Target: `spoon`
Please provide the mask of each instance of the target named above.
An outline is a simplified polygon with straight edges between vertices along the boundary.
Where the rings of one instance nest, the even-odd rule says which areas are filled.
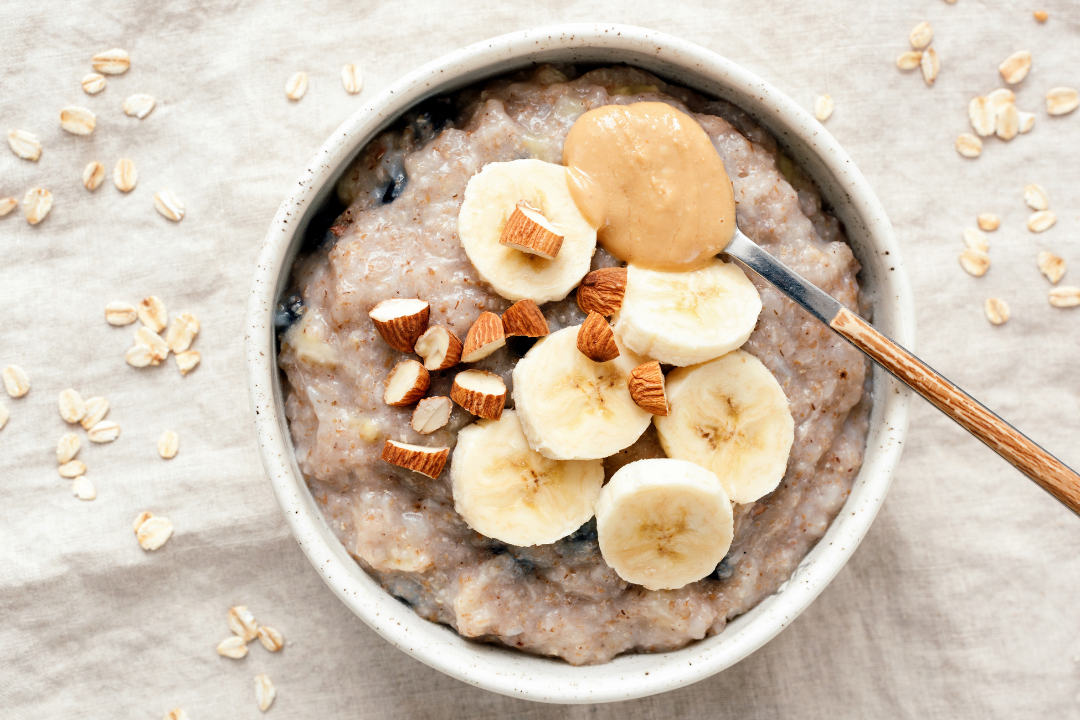
[[[742,262],[821,322],[825,324],[1000,455],[1075,513],[1080,514],[1080,476],[1064,464],[898,344],[884,335],[832,297],[793,271],[736,229],[733,239],[723,252]]]

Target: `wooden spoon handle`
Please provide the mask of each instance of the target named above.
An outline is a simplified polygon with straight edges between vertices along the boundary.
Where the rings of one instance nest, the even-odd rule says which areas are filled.
[[[1073,511],[1080,514],[1080,476],[1025,436],[903,348],[876,330],[867,322],[846,308],[841,308],[829,323],[832,328],[882,366],[933,404],[1020,470]]]

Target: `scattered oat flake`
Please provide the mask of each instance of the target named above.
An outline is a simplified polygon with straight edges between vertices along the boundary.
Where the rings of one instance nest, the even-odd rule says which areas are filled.
[[[1063,308],[1067,308],[1080,306],[1080,287],[1072,286],[1059,286],[1050,290],[1048,297],[1050,304],[1056,307]]]
[[[907,51],[898,56],[896,63],[897,67],[902,70],[912,70],[920,67],[922,55],[921,51]]]
[[[983,144],[980,138],[969,133],[962,133],[957,138],[955,145],[956,149],[962,156],[970,158],[975,158],[981,155]]]
[[[989,213],[985,213],[978,215],[977,220],[978,225],[981,230],[990,232],[998,229],[1000,225],[1000,220],[996,215]]]
[[[1053,211],[1047,210],[1033,212],[1028,221],[1027,226],[1030,232],[1040,233],[1052,227],[1056,222],[1056,215]]]
[[[187,351],[200,329],[200,324],[197,318],[191,313],[185,312],[174,318],[166,333],[165,340],[170,350],[176,353]]]
[[[130,66],[130,56],[124,49],[115,48],[95,55],[92,59],[92,65],[98,72],[110,75],[117,75],[126,72]]]
[[[41,157],[42,146],[40,140],[32,133],[21,130],[13,129],[8,132],[8,143],[13,152],[20,158],[31,161],[36,161]]]
[[[82,176],[82,180],[85,188],[90,191],[96,190],[103,182],[105,175],[105,167],[100,161],[91,161],[84,169]]]
[[[341,72],[341,77],[344,88],[350,94],[357,94],[361,92],[363,85],[363,78],[359,64],[351,63],[343,66]]]
[[[101,421],[90,428],[87,432],[88,439],[92,442],[99,443],[107,443],[115,441],[119,437],[121,429],[118,423],[111,421]]]
[[[823,122],[831,116],[834,110],[834,102],[830,95],[826,94],[818,97],[815,102],[815,116],[819,121]]]
[[[1047,92],[1046,97],[1046,104],[1048,114],[1056,116],[1066,114],[1076,110],[1080,103],[1080,92],[1076,88],[1064,87],[1054,87]]]
[[[1013,91],[1007,88],[1000,88],[993,91],[986,96],[993,107],[995,116],[998,110],[1007,105],[1015,104],[1015,95]]]
[[[248,653],[248,648],[244,639],[236,635],[232,635],[217,645],[216,650],[219,655],[234,659],[239,659],[245,657]]]
[[[109,409],[109,404],[107,399],[99,396],[89,398],[85,401],[86,413],[80,424],[84,429],[88,430],[104,419]]]
[[[150,360],[150,364],[155,366],[167,359],[169,352],[168,347],[163,339],[149,327],[139,327],[134,336],[135,347],[141,346],[148,349]]]
[[[1055,284],[1061,279],[1065,272],[1066,268],[1065,260],[1051,252],[1044,250],[1038,253],[1037,263],[1040,270],[1052,284]]]
[[[72,479],[86,473],[87,467],[81,460],[71,460],[58,467],[58,471],[61,477]]]
[[[133,530],[137,533],[142,524],[147,520],[153,517],[152,513],[148,511],[144,511],[138,515],[134,522],[133,526]]]
[[[105,89],[106,85],[106,79],[102,74],[96,73],[89,73],[82,78],[81,83],[83,89],[87,94],[94,95]]]
[[[1030,70],[1032,63],[1032,55],[1030,51],[1025,50],[1016,52],[1004,60],[999,66],[999,72],[1007,84],[1015,84],[1021,82],[1027,75]]]
[[[183,219],[185,212],[185,205],[168,189],[163,189],[153,195],[154,206],[161,215],[174,222],[178,222]]]
[[[58,399],[60,416],[68,423],[76,423],[81,421],[86,414],[86,407],[84,401],[80,395],[76,390],[70,388],[61,392]]]
[[[933,31],[929,23],[924,21],[915,26],[909,34],[909,39],[912,47],[917,50],[923,50],[929,46],[933,37]]]
[[[86,108],[78,106],[70,106],[62,110],[60,114],[60,122],[62,129],[72,134],[83,136],[88,135],[95,129],[96,123],[96,116],[92,111]]]
[[[8,421],[10,416],[10,414],[5,405],[0,401],[0,430],[2,430]]]
[[[128,303],[119,301],[115,301],[106,305],[105,310],[106,321],[111,325],[116,326],[125,326],[134,322],[137,318],[137,312],[136,308]]]
[[[990,266],[990,260],[987,252],[969,248],[962,253],[959,257],[960,263],[966,272],[976,277],[981,277],[986,273]]]
[[[1010,316],[1010,310],[1008,305],[1005,301],[998,298],[988,298],[984,304],[985,315],[990,322],[995,325],[1000,325],[1006,322]]]
[[[69,432],[62,435],[57,445],[56,453],[58,464],[62,465],[72,460],[77,454],[81,447],[81,442],[78,435]]]
[[[150,348],[144,345],[134,345],[125,352],[125,361],[133,367],[140,368],[146,367],[150,365],[153,358]]]
[[[180,708],[174,708],[165,715],[163,720],[189,720],[188,716],[184,710]]]
[[[970,121],[973,128],[977,134],[984,137],[994,134],[996,126],[996,112],[993,104],[989,98],[985,97],[976,97],[969,102],[968,112]]]
[[[230,629],[234,634],[240,637],[246,642],[253,640],[257,637],[258,631],[258,625],[253,615],[245,605],[229,607],[227,618],[227,622]]]
[[[1025,186],[1023,192],[1024,201],[1032,210],[1046,210],[1049,206],[1047,193],[1044,188],[1040,185],[1032,183]]]
[[[0,198],[0,217],[4,217],[13,211],[18,205],[18,201],[13,197],[7,197],[3,198]]]
[[[963,238],[967,248],[980,251],[985,253],[989,250],[988,238],[983,232],[975,228],[966,228],[963,233]]]
[[[258,630],[258,636],[261,643],[269,652],[279,652],[283,646],[283,638],[280,632],[273,628],[268,626],[260,626]]]
[[[256,699],[260,710],[266,712],[275,700],[276,696],[276,689],[270,678],[265,674],[260,674],[254,677]]]
[[[20,367],[15,365],[9,365],[3,371],[2,376],[4,385],[7,392],[12,398],[20,398],[26,395],[30,389],[30,382],[29,377],[25,371]]]
[[[73,494],[80,499],[86,501],[93,501],[96,497],[96,490],[93,484],[86,477],[79,475],[73,479],[72,488]]]
[[[179,439],[177,433],[168,429],[159,437],[157,445],[158,451],[161,457],[165,459],[171,459],[175,457],[178,451],[178,447]]]
[[[933,48],[929,48],[924,51],[920,62],[920,66],[924,80],[927,85],[933,85],[940,71],[940,61],[937,53]]]
[[[305,72],[301,71],[291,76],[286,84],[286,94],[289,99],[295,101],[301,99],[306,92],[308,84],[308,77]]]
[[[143,299],[140,303],[138,309],[138,316],[143,325],[158,333],[166,327],[168,317],[165,304],[159,297],[151,295]]]
[[[198,365],[202,359],[199,351],[187,351],[175,354],[175,358],[178,369],[182,375],[186,375]]]
[[[32,225],[38,225],[49,213],[53,203],[53,197],[50,191],[42,188],[32,188],[25,193],[23,200],[23,209],[24,215],[28,223]]]
[[[1035,114],[1033,113],[1022,111],[1018,111],[1019,131],[1022,134],[1026,133],[1033,129],[1035,122]]]
[[[118,190],[122,192],[129,192],[135,188],[138,180],[138,173],[134,163],[131,159],[123,158],[118,160],[114,168],[113,175],[113,181]]]
[[[1037,10],[1033,12],[1034,19],[1040,23],[1045,23],[1048,18],[1048,14],[1046,10]]]
[[[996,135],[1000,138],[1007,141],[1012,139],[1019,133],[1020,125],[1019,110],[1013,105],[1006,105],[998,110],[996,121]]]
[[[137,540],[144,550],[153,551],[164,545],[173,533],[173,526],[167,517],[159,516],[151,516],[142,522],[136,531]]]
[[[133,94],[126,99],[123,104],[123,111],[129,116],[133,116],[141,120],[145,118],[154,109],[156,102],[152,96],[145,94]]]

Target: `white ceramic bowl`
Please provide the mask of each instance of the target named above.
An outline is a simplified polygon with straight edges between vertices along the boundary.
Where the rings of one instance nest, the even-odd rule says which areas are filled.
[[[688,685],[725,669],[758,649],[795,619],[835,576],[864,536],[883,501],[900,455],[908,420],[909,392],[879,368],[875,368],[873,408],[864,462],[845,507],[790,580],[778,592],[735,620],[720,634],[671,653],[622,655],[608,664],[584,667],[465,640],[449,628],[426,621],[388,594],[361,570],[325,523],[295,462],[283,406],[273,315],[310,218],[333,192],[338,177],[368,141],[420,100],[540,62],[623,63],[639,67],[710,96],[728,100],[753,115],[818,183],[826,201],[845,226],[850,244],[863,267],[860,279],[873,303],[874,325],[910,349],[914,341],[914,313],[910,288],[889,221],[863,176],[829,133],[799,105],[767,83],[716,53],[670,36],[631,26],[574,24],[513,33],[464,48],[420,68],[390,86],[338,128],[316,154],[278,210],[265,242],[252,288],[247,318],[246,351],[251,395],[263,461],[290,528],[310,561],[339,599],[385,639],[422,662],[463,681],[505,695],[547,702],[574,703],[615,701],[650,695]]]

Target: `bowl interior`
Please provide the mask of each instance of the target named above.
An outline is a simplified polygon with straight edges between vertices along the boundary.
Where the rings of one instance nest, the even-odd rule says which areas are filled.
[[[907,422],[909,392],[876,365],[873,372],[873,404],[863,466],[843,511],[782,589],[730,623],[724,632],[674,652],[621,656],[606,665],[573,668],[563,662],[464,640],[451,629],[422,619],[388,594],[359,568],[324,521],[294,460],[284,411],[282,379],[275,366],[277,346],[273,323],[274,305],[288,284],[291,265],[308,235],[324,233],[336,182],[366,143],[417,102],[543,62],[630,64],[708,96],[732,102],[755,118],[817,183],[829,208],[844,224],[849,242],[863,269],[858,277],[872,306],[874,325],[909,348],[914,340],[912,301],[896,243],[882,208],[853,163],[815,119],[771,86],[712,52],[659,33],[625,26],[585,25],[527,31],[480,43],[423,67],[392,86],[338,129],[305,171],[303,179],[279,210],[262,256],[249,310],[248,354],[252,396],[263,457],[288,522],[306,554],[335,593],[382,636],[416,658],[458,679],[504,694],[547,702],[600,702],[645,696],[695,682],[745,658],[791,622],[833,578],[861,540],[882,502],[899,455]]]

